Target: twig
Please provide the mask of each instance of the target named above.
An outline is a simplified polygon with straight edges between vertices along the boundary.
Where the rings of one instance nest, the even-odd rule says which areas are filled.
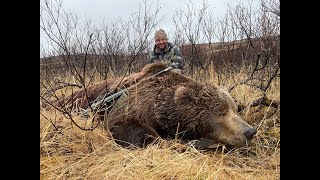
[[[63,133],[59,131],[59,130],[52,121],[40,112],[40,116],[41,115],[52,124],[55,129],[62,134],[63,134]]]
[[[88,128],[83,128],[76,123],[72,117],[71,113],[66,110],[67,109],[63,110],[57,107],[51,103],[46,99],[40,95],[40,99],[41,98],[47,103],[63,114],[66,118],[71,120],[73,124],[75,124],[79,129],[87,131],[89,130],[91,131],[95,129],[97,127],[98,127],[99,124],[97,122],[97,125],[95,127],[87,129]]]

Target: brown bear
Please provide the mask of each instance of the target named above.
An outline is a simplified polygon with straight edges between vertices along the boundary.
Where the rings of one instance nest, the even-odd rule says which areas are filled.
[[[94,101],[99,98],[104,96],[111,95],[121,90],[131,86],[136,83],[141,79],[146,76],[147,76],[146,72],[142,71],[137,73],[133,73],[129,76],[125,77],[121,77],[116,80],[117,81],[109,80],[104,80],[94,85],[88,86],[85,91],[85,89],[82,89],[75,92],[61,99],[54,100],[51,104],[52,104],[57,108],[61,109],[65,109],[69,111],[81,111],[78,109],[89,109],[89,105],[92,105]],[[42,107],[48,110],[52,109],[54,108],[45,102],[42,105]],[[109,103],[107,106],[111,105]],[[112,105],[113,101],[111,104]]]
[[[206,139],[216,143],[221,143],[233,147],[238,147],[246,145],[253,137],[257,133],[256,129],[244,121],[237,113],[237,106],[230,94],[217,85],[213,84],[200,83],[186,76],[172,71],[168,71],[153,77],[152,75],[168,67],[163,63],[147,64],[140,72],[132,75],[131,79],[140,79],[137,83],[128,87],[128,92],[119,106],[109,113],[104,123],[105,128],[109,131],[116,142],[125,147],[132,146],[144,147],[153,142],[158,138],[179,138],[183,140],[189,140]]]

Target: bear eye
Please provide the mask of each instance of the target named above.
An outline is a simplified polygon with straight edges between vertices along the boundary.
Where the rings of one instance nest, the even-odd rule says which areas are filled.
[[[230,107],[227,102],[223,101],[215,101],[211,102],[210,106],[210,110],[214,113],[220,116],[222,116],[226,114],[227,114],[228,110],[230,109]]]

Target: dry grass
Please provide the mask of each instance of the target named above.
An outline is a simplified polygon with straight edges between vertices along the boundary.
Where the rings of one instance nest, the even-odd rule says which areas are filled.
[[[53,111],[42,111],[40,118],[40,173],[41,179],[138,179],[235,179],[280,179],[280,110],[269,107],[260,108],[255,107],[246,109],[240,113],[247,121],[253,125],[258,126],[258,132],[250,146],[237,149],[227,150],[223,147],[209,149],[205,151],[196,149],[191,146],[184,145],[171,141],[167,141],[161,140],[157,143],[144,149],[129,150],[121,148],[113,141],[108,136],[107,132],[100,128],[97,128],[92,131],[83,131],[73,125],[70,120],[66,118],[62,115]],[[234,90],[233,95],[243,103],[248,104],[258,97],[260,93],[246,86],[239,86]],[[268,96],[279,101],[279,82],[274,82],[268,92]],[[91,124],[79,116],[74,116],[75,121],[87,127]],[[58,129],[55,128],[49,120],[53,122]],[[208,81],[215,81],[213,78]]]

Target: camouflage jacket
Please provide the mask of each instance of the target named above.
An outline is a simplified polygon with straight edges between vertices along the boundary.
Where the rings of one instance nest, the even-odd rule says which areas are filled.
[[[165,50],[164,51],[160,51],[155,45],[153,51],[148,54],[148,63],[154,63],[160,61],[166,62],[169,66],[173,64],[174,64],[180,69],[182,69],[183,65],[182,55],[179,47],[175,45],[172,43],[168,42],[168,44]]]

